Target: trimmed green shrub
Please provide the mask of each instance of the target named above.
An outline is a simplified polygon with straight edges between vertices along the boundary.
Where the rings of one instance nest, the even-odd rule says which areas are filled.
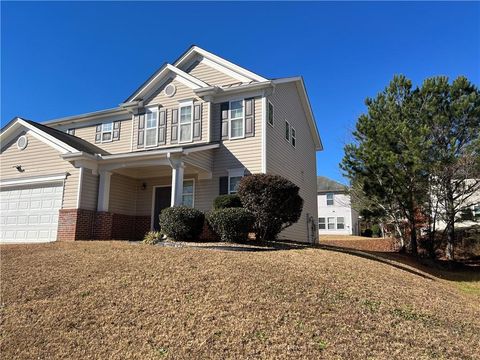
[[[162,233],[158,231],[148,231],[150,232],[146,233],[144,237],[142,242],[145,244],[150,245],[154,245],[157,243],[161,241]]]
[[[248,238],[248,234],[251,229],[255,219],[252,214],[245,209],[241,208],[226,208],[224,209],[218,209],[207,213],[206,217],[209,224],[215,233],[220,237],[221,241],[228,242],[245,242]]]
[[[215,198],[214,203],[214,209],[233,208],[241,208],[242,206],[241,200],[240,200],[239,196],[234,194],[229,194],[231,195],[220,195]]]
[[[275,240],[280,232],[298,221],[301,215],[303,207],[303,200],[299,194],[299,187],[284,177],[276,175],[258,174],[243,177],[239,184],[238,190],[238,194],[244,207],[254,215],[255,221],[253,229],[256,235],[257,240]]]
[[[203,228],[205,217],[203,213],[197,209],[184,206],[179,206],[177,207],[172,207],[163,209],[159,217],[159,222],[162,232],[168,237],[176,241],[192,241],[197,240]]]

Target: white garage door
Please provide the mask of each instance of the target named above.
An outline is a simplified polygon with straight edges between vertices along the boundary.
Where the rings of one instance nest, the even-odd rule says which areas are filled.
[[[0,194],[1,208],[0,219],[0,242],[35,242],[56,241],[59,209],[61,208],[63,193],[63,183],[54,183],[50,184],[30,185],[1,189]]]

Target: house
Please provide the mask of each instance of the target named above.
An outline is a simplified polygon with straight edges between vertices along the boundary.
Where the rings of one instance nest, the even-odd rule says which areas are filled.
[[[305,201],[302,216],[298,222],[281,233],[281,238],[305,242],[317,241],[316,168],[316,152],[323,149],[303,80],[299,77],[267,79],[193,45],[172,64],[165,64],[115,108],[38,123],[18,117],[9,122],[1,131],[1,238],[3,242],[22,241],[32,242],[41,241],[94,239],[138,239],[151,229],[158,229],[158,215],[165,207],[181,205],[191,206],[204,211],[211,209],[214,198],[220,194],[235,194],[239,180],[246,175],[256,173],[281,174],[297,184]]]
[[[323,176],[318,176],[317,181],[318,211],[318,227],[320,235],[359,235],[359,226],[358,213],[352,208],[350,195],[348,193],[348,187],[342,184]]]

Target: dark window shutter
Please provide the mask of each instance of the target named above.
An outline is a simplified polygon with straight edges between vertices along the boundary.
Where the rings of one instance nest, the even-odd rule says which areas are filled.
[[[172,144],[176,144],[178,141],[178,109],[173,109],[172,112],[172,116],[171,135],[171,142]]]
[[[225,177],[219,177],[219,195],[224,195],[228,194],[228,176],[223,176]]]
[[[98,125],[96,125],[95,142],[96,143],[100,143],[101,141],[101,137],[102,125],[100,124]]]
[[[120,131],[121,123],[120,121],[116,121],[114,122],[113,123],[113,130],[112,141],[119,140],[120,140]]]
[[[158,129],[158,145],[162,145],[166,144],[166,119],[167,115],[166,113],[166,109],[161,109],[159,110]]]
[[[141,148],[144,147],[144,137],[145,119],[145,115],[143,114],[139,115],[138,116],[138,133],[137,144],[137,148]]]
[[[228,117],[229,109],[229,103],[227,102],[223,102],[225,103],[221,103],[220,107],[221,119],[221,139],[228,139],[229,137],[228,122],[229,115]]]
[[[195,104],[194,106],[193,127],[193,140],[201,140],[202,122],[202,105],[201,103],[199,104]]]
[[[251,137],[255,135],[255,102],[254,98],[249,98],[251,99],[245,99],[245,137]]]

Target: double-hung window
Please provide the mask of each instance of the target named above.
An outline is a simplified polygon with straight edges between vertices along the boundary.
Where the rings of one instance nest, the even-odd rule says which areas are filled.
[[[334,194],[332,193],[328,193],[327,195],[326,193],[326,198],[327,206],[331,206],[334,205]]]
[[[318,220],[318,225],[319,229],[326,229],[325,217],[320,217]]]
[[[290,125],[288,121],[285,121],[285,140],[290,141]]]
[[[296,132],[294,128],[292,126],[291,129],[291,143],[293,147],[296,147]]]
[[[274,126],[274,107],[272,103],[268,102],[268,121],[269,125]]]
[[[182,201],[182,205],[190,207],[194,207],[194,181],[193,179],[191,180],[184,180],[183,185]]]
[[[192,142],[193,130],[193,110],[192,112],[193,104],[189,102],[180,105],[180,116],[179,137],[180,143],[188,142]]]
[[[107,123],[103,123],[102,126],[102,132],[101,139],[102,137],[102,142],[107,142],[112,141],[113,129],[113,123],[111,122]]]
[[[344,221],[344,217],[337,217],[337,229],[344,229],[345,227]]]
[[[235,101],[230,101],[229,114],[229,119],[230,139],[244,138],[245,134],[245,130],[244,109],[244,100],[237,100]]]
[[[245,170],[244,168],[240,168],[236,169],[229,169],[228,171],[229,175],[228,180],[228,192],[229,194],[233,194],[237,193],[238,186],[243,176],[244,176]]]
[[[335,228],[335,218],[333,217],[329,217],[327,218],[328,222],[328,230],[334,230]]]
[[[157,144],[158,119],[158,109],[154,108],[150,109],[147,109],[146,114],[145,137],[145,146],[147,147],[152,146],[156,146]]]

